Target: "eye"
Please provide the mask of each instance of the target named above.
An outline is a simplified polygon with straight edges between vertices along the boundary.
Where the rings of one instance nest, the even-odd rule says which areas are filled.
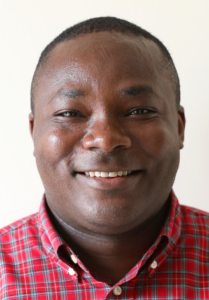
[[[70,118],[71,117],[80,117],[84,116],[78,111],[70,110],[68,111],[64,111],[54,114],[57,116]]]
[[[130,115],[141,115],[150,113],[154,113],[154,110],[149,109],[145,108],[137,108],[139,109],[135,109],[130,112]]]
[[[146,109],[136,109],[132,111],[131,114],[133,115],[140,114],[144,114],[150,112]]]
[[[63,112],[61,115],[65,117],[74,117],[78,115],[78,112],[72,111],[65,111],[67,112]]]

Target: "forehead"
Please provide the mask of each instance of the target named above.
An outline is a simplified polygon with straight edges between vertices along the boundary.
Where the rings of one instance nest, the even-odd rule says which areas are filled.
[[[104,80],[108,86],[112,87],[116,84],[122,84],[131,80],[134,85],[134,81],[141,80],[141,84],[148,82],[155,82],[162,90],[166,86],[170,85],[170,81],[163,70],[164,58],[161,51],[158,46],[150,40],[130,34],[115,32],[101,32],[97,33],[85,34],[74,39],[59,43],[50,53],[45,63],[41,69],[40,80],[42,88],[39,88],[39,95],[59,88],[63,85],[69,83],[75,85],[80,84],[91,85],[100,88],[104,84]],[[45,89],[48,83],[50,88]]]
[[[84,34],[74,39],[59,43],[51,52],[45,68],[51,75],[53,70],[64,69],[71,71],[71,72],[79,68],[92,68],[96,67],[101,69],[113,66],[117,65],[117,69],[113,69],[115,71],[119,70],[119,64],[123,70],[132,70],[132,74],[136,69],[138,74],[150,76],[151,72],[153,74],[155,70],[159,70],[163,62],[163,59],[161,51],[157,45],[151,41],[146,39],[137,37],[131,34],[126,34],[118,32],[108,33],[110,32],[100,32],[98,33]]]

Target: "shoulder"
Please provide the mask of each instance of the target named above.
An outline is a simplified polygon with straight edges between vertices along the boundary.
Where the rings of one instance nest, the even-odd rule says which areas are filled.
[[[199,209],[184,205],[179,206],[181,207],[181,212],[183,217],[186,218],[191,217],[197,219],[202,218],[207,220],[208,218],[209,220],[209,212],[204,211]]]
[[[13,250],[18,249],[25,248],[22,246],[26,245],[28,240],[32,241],[33,240],[37,238],[39,224],[38,223],[38,213],[31,215],[15,222],[1,229],[0,230],[0,252],[2,253],[7,252],[5,253],[13,252]]]
[[[38,213],[36,213],[29,216],[25,217],[6,226],[0,229],[0,237],[4,236],[3,235],[11,233],[17,231],[22,230],[27,227],[30,226],[32,226],[36,224],[38,217]]]
[[[197,237],[200,236],[204,236],[209,239],[209,213],[196,208],[191,207],[183,205],[181,205],[182,225],[182,233],[188,234],[192,234]]]

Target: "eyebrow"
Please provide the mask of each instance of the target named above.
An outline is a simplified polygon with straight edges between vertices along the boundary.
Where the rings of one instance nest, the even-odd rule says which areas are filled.
[[[143,93],[153,93],[153,89],[149,86],[131,86],[124,89],[121,89],[120,92],[121,96],[136,96]]]
[[[69,88],[64,88],[66,89],[61,88],[61,89],[57,91],[56,95],[52,98],[50,102],[55,100],[58,97],[63,97],[63,96],[74,100],[79,97],[84,96],[86,95],[85,91],[81,89]],[[139,85],[141,86],[131,86],[120,90],[120,95],[123,96],[136,96],[143,93],[154,93],[152,88],[149,86],[143,86]]]
[[[58,90],[57,94],[55,95],[58,96],[63,96],[68,98],[75,99],[78,97],[86,95],[85,94],[85,92],[84,91],[80,89],[70,88],[65,88],[67,89],[62,89]]]

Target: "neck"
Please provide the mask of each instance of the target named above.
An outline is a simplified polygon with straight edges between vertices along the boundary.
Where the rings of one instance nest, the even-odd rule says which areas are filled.
[[[87,268],[92,271],[96,272],[113,281],[113,282],[117,282],[126,275],[142,257],[152,245],[158,236],[167,216],[169,208],[169,200],[165,204],[155,217],[143,224],[125,233],[115,235],[99,234],[92,232],[87,232],[78,230],[65,223],[56,213],[49,208],[49,215],[56,229],[62,237]]]

